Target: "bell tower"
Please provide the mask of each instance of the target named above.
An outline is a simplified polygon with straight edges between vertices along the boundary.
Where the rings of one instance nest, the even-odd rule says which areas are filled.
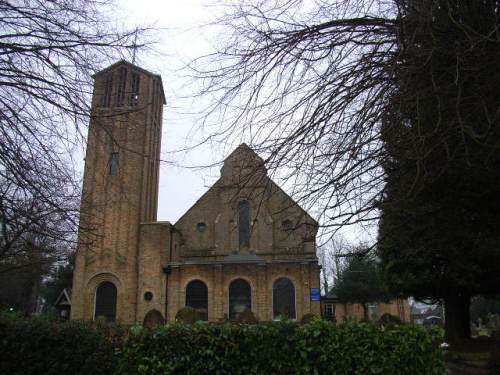
[[[139,234],[140,223],[156,222],[163,106],[166,102],[161,77],[122,60],[93,75],[94,86],[85,163],[81,208],[79,237],[73,283],[71,319],[91,320],[102,315],[106,320],[127,323],[135,322],[136,293],[138,280]]]

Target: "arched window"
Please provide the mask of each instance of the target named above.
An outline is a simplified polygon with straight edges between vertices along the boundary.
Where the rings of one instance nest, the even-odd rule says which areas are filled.
[[[198,311],[199,319],[206,321],[208,320],[208,289],[205,283],[199,280],[194,280],[189,283],[186,288],[186,305]]]
[[[103,282],[97,287],[95,301],[95,310],[94,319],[102,316],[109,322],[114,322],[116,318],[117,290],[114,284],[110,282]]]
[[[239,314],[247,310],[251,310],[251,289],[250,284],[246,281],[242,279],[237,279],[232,281],[229,287],[229,316],[230,320],[235,320]]]
[[[295,288],[292,282],[287,278],[280,278],[274,282],[273,287],[273,319],[296,319],[295,298]]]
[[[248,247],[250,240],[250,209],[248,201],[244,200],[239,202],[238,209],[239,221],[238,219],[239,235],[239,247]]]

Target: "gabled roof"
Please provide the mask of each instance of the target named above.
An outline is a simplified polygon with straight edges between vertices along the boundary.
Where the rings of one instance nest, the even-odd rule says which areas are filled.
[[[96,79],[95,78],[107,72],[115,69],[122,65],[127,66],[132,69],[155,78],[159,79],[161,92],[163,97],[163,104],[166,104],[166,102],[161,75],[153,73],[147,70],[129,62],[123,59],[121,59],[115,63],[99,71],[92,75],[92,78]]]
[[[237,159],[243,156],[247,160],[252,158],[258,168],[262,167],[265,170],[266,185],[281,192],[286,198],[302,211],[306,220],[312,222],[317,227],[319,226],[316,220],[310,216],[311,215],[296,202],[277,184],[267,175],[263,159],[250,147],[246,143],[242,143],[227,156],[224,161],[224,165],[221,170],[221,177],[197,200],[177,221],[174,226],[179,224],[188,213],[192,211],[205,196],[211,193],[214,188],[221,185],[224,173],[224,166],[230,163],[235,159]]]
[[[323,296],[323,299],[336,300],[338,300],[338,297],[334,291],[333,287],[331,290],[326,293],[327,294]]]
[[[71,288],[64,288],[61,292],[56,301],[54,304],[54,306],[65,305],[71,305],[71,295],[72,291]]]

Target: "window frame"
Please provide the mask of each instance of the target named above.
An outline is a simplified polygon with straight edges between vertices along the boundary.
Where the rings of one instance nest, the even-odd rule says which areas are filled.
[[[114,151],[110,153],[109,166],[109,173],[107,173],[111,176],[117,176],[119,173],[119,164],[120,166],[119,159],[119,152],[115,151]]]
[[[231,286],[236,282],[243,282],[248,286],[249,298],[249,306],[247,306],[247,310],[253,312],[253,302],[252,289],[253,291],[252,285],[249,281],[243,278],[239,277],[236,278],[232,280],[231,280],[228,286],[228,308],[227,313],[228,311],[228,317],[230,321],[235,321],[237,318],[237,313],[235,313],[233,318],[231,310],[232,303],[231,298]]]
[[[102,95],[100,103],[100,107],[104,108],[108,108],[111,106],[111,102],[113,87],[113,74],[109,74],[103,78],[103,82],[104,82]]]
[[[118,107],[122,107],[125,105],[126,91],[127,85],[128,69],[124,67],[120,67],[117,72],[118,76],[118,80],[116,98],[116,106]]]
[[[251,227],[251,210],[249,201],[245,199],[238,201],[238,244],[239,248],[246,248],[250,247]]]
[[[209,306],[208,289],[208,285],[202,280],[198,279],[194,279],[189,281],[186,285],[185,290],[185,305],[186,307],[190,307],[194,309],[199,313],[202,308],[206,309],[206,313],[204,312],[201,320],[206,321],[208,321],[208,310]],[[203,285],[204,289],[205,296],[204,297],[204,301],[207,304],[203,307],[195,307],[188,304],[188,292],[191,285],[196,284],[194,283],[199,283],[197,284]]]
[[[275,286],[278,281],[283,279],[288,280],[293,288],[293,295],[294,301],[293,305],[294,311],[294,317],[291,317],[288,319],[293,320],[297,320],[297,289],[294,282],[288,277],[284,276],[282,276],[277,278],[273,281],[272,288],[272,317],[274,321],[279,321],[283,319],[278,317],[280,315],[275,315],[275,308],[274,310],[275,304]]]
[[[100,283],[99,283],[95,289],[94,298],[94,307],[93,318],[94,322],[98,316],[95,315],[97,314],[98,296],[99,288],[100,288],[104,285],[108,284],[112,286],[113,286],[115,295],[114,298],[115,298],[114,305],[114,316],[110,320],[107,315],[105,317],[107,322],[112,322],[112,323],[116,322],[117,317],[118,305],[118,289],[114,283],[110,281],[104,281]],[[98,315],[100,316],[104,316],[105,315]]]

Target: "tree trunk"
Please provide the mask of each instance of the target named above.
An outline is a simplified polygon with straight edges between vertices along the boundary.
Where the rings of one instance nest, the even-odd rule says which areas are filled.
[[[471,335],[470,328],[470,295],[466,293],[461,293],[460,292],[444,297],[445,309],[445,341],[449,343],[455,343],[461,340],[470,339]]]
[[[363,303],[362,304],[364,316],[364,321],[367,322],[368,320],[368,311],[367,304]]]
[[[326,273],[326,269],[324,267],[323,270],[322,274],[323,278],[323,286],[325,295],[329,293],[329,289],[328,278]]]

